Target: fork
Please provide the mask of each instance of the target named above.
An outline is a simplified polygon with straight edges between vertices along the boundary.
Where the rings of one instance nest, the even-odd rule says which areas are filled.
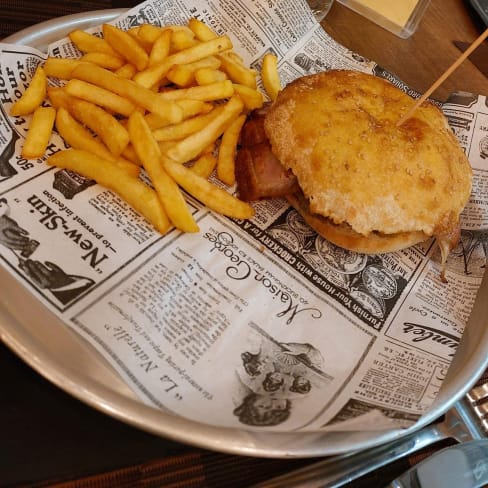
[[[486,408],[488,414],[488,403],[479,403],[488,398],[488,383],[483,388],[479,387],[472,390],[445,413],[443,419],[429,425],[404,437],[382,445],[350,454],[334,456],[292,472],[255,485],[254,488],[275,488],[288,487],[312,488],[324,487],[331,488],[340,487],[358,478],[374,471],[394,461],[418,451],[443,439],[451,438],[460,443],[487,437],[488,430],[485,430],[488,425],[482,405]]]

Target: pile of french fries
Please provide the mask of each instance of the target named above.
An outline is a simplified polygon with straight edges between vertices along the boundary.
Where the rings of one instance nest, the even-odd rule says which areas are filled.
[[[165,233],[173,226],[185,232],[198,232],[198,227],[180,189],[182,188],[213,211],[238,219],[247,219],[253,217],[254,209],[208,179],[214,172],[225,185],[232,186],[235,181],[235,157],[241,129],[249,113],[263,105],[264,97],[257,87],[257,72],[244,65],[227,35],[219,36],[201,21],[191,18],[187,25],[157,26],[145,24],[124,31],[109,24],[103,24],[103,38],[76,29],[68,36],[83,55],[78,59],[48,57],[43,65],[39,65],[26,91],[11,107],[11,116],[32,116],[21,155],[29,159],[43,157],[54,127],[70,148],[56,153],[47,159],[48,164],[74,171],[114,191],[151,222],[159,232]],[[275,55],[268,54],[263,57],[262,82],[268,97],[273,101],[281,88]],[[49,77],[65,80],[61,86],[49,86]],[[150,180],[150,185],[139,175],[142,167]]]

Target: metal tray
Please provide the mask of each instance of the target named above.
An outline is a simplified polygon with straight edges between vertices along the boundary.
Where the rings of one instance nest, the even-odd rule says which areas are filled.
[[[215,427],[171,415],[142,403],[99,354],[79,336],[45,307],[4,269],[0,266],[0,280],[2,287],[0,298],[0,339],[23,360],[41,375],[66,392],[104,413],[146,431],[181,442],[217,451],[243,455],[280,458],[293,457],[311,457],[341,454],[374,446],[403,436],[429,423],[441,415],[466,393],[488,366],[488,278],[484,279],[469,323],[458,351],[441,390],[431,410],[409,429],[383,432],[348,432],[292,434],[277,434],[249,432],[243,430]],[[112,20],[122,13],[124,9],[113,9],[67,16],[35,25],[7,38],[4,42],[30,45],[42,50],[51,42],[61,38],[74,28],[86,28]]]

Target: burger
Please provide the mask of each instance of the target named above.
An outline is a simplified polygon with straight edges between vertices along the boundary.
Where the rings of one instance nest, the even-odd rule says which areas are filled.
[[[460,237],[460,215],[470,196],[472,172],[469,162],[441,111],[430,102],[423,103],[405,121],[399,123],[414,103],[413,99],[388,81],[372,75],[349,70],[333,70],[299,78],[286,86],[273,103],[253,113],[244,127],[236,164],[237,187],[240,198],[249,201],[266,198],[285,197],[311,227],[328,240],[341,247],[361,253],[376,254],[396,251],[435,237],[439,244],[444,261]]]

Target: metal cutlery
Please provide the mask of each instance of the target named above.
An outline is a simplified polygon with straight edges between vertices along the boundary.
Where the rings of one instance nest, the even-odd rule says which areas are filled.
[[[481,439],[488,437],[488,383],[471,389],[469,393],[446,412],[442,419],[408,435],[386,444],[346,455],[334,456],[300,469],[258,484],[253,488],[276,488],[285,486],[289,488],[297,487],[304,488],[312,488],[325,487],[329,488],[340,487],[397,460],[420,450],[443,439],[451,438],[460,443]]]
[[[440,450],[425,460],[417,464],[392,481],[386,488],[483,488],[488,481],[488,439],[482,439],[459,444]]]

